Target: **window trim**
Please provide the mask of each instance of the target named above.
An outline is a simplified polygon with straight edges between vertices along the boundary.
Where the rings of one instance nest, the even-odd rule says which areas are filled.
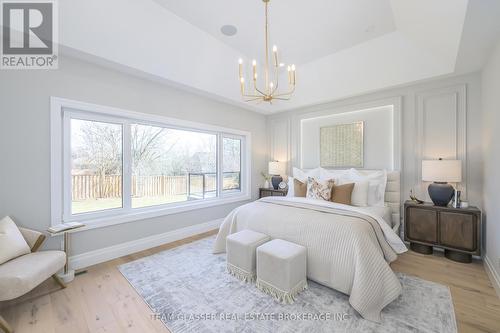
[[[50,129],[51,137],[51,226],[73,221],[80,221],[87,225],[84,229],[90,229],[167,215],[243,201],[251,200],[251,133],[249,132],[168,117],[143,113],[56,97],[50,97],[51,111]],[[123,186],[122,200],[123,207],[68,216],[68,206],[64,199],[71,195],[70,179],[68,175],[70,154],[69,155],[70,132],[64,128],[69,128],[71,115],[77,115],[76,119],[83,119],[108,122],[116,124],[122,124],[122,143],[124,147],[131,146],[124,141],[129,139],[130,124],[134,123],[183,130],[196,131],[217,135],[217,171],[222,170],[222,146],[224,137],[241,138],[241,192],[224,193],[221,187],[223,177],[218,177],[218,184],[217,197],[195,201],[186,201],[178,203],[170,203],[148,207],[132,208],[127,191],[130,186]],[[130,170],[131,166],[130,155],[123,152],[123,182],[131,182],[126,175],[131,174]]]

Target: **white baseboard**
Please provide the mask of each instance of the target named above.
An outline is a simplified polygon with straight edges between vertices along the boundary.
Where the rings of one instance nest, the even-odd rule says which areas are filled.
[[[499,298],[500,298],[500,277],[498,273],[495,269],[494,267],[495,267],[487,255],[484,258],[484,266],[487,273]]]
[[[127,255],[179,240],[219,228],[220,225],[224,219],[215,220],[191,226],[173,230],[162,234],[147,237],[123,243],[100,249],[76,255],[69,258],[69,265],[70,269],[75,270],[80,269]]]

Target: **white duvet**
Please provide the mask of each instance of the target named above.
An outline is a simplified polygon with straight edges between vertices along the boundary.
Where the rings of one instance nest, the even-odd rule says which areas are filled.
[[[307,277],[312,280],[349,295],[349,303],[366,319],[379,322],[381,309],[398,297],[402,289],[399,281],[388,264],[396,259],[398,254],[407,251],[406,247],[382,216],[367,208],[349,206],[325,201],[291,197],[268,197],[239,207],[232,211],[222,223],[214,245],[214,253],[226,252],[226,237],[230,234],[245,229],[249,229],[305,246],[307,250]]]

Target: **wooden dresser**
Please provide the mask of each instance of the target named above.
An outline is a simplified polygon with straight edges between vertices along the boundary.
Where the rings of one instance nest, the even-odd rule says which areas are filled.
[[[413,251],[425,254],[432,254],[434,247],[443,248],[448,259],[460,262],[467,263],[471,262],[473,254],[479,256],[481,252],[481,211],[475,207],[462,208],[444,207],[435,206],[431,203],[417,204],[412,201],[406,201],[404,208],[405,234],[405,241],[410,242],[410,247]]]
[[[271,188],[260,188],[259,191],[259,198],[261,198],[269,196],[286,196],[287,192],[287,189],[281,190],[283,189],[276,189],[278,190]]]

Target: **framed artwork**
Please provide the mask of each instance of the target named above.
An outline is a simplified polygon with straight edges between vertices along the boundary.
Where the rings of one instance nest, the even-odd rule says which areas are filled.
[[[358,122],[346,124],[341,124],[320,128],[320,166],[327,168],[343,168],[350,167],[363,168],[363,134],[364,122]]]

